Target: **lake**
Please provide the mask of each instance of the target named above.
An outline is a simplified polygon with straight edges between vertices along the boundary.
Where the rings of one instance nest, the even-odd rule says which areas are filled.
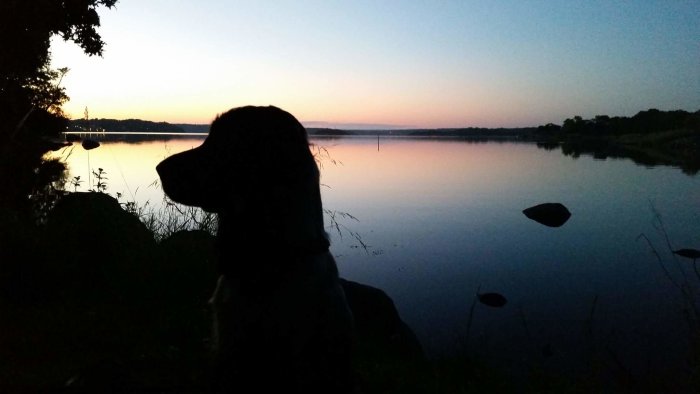
[[[574,372],[598,353],[612,364],[634,371],[673,369],[680,365],[690,338],[680,291],[672,285],[663,268],[677,281],[685,280],[696,295],[700,285],[689,260],[671,255],[653,212],[658,211],[673,249],[700,248],[700,177],[686,175],[676,167],[641,167],[626,159],[599,160],[589,156],[568,157],[555,150],[539,149],[535,144],[511,142],[468,142],[459,139],[347,138],[311,138],[320,151],[322,194],[326,210],[350,213],[357,221],[337,215],[342,232],[328,228],[341,276],[381,288],[392,297],[403,319],[411,326],[430,355],[442,355],[461,351],[465,348],[515,372],[539,362]],[[167,156],[199,145],[203,139],[195,137],[133,143],[103,141],[100,148],[86,152],[79,146],[58,153],[67,159],[71,173],[85,181],[77,190],[87,190],[88,166],[105,170],[109,194],[121,193],[121,200],[158,205],[163,199],[154,165]],[[523,216],[522,209],[545,202],[561,202],[573,213],[569,221],[560,228],[546,227]],[[469,339],[466,335],[470,309],[477,291],[502,293],[509,301],[504,308],[475,305]],[[640,235],[645,234],[659,253],[660,262]]]

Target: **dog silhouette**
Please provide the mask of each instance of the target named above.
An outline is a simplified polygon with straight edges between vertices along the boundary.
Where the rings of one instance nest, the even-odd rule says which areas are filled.
[[[247,106],[232,109],[216,117],[204,142],[197,148],[170,156],[157,165],[164,193],[173,201],[218,213],[219,221],[216,243],[220,276],[210,303],[214,308],[213,341],[216,354],[215,389],[221,391],[239,390],[301,392],[348,392],[353,390],[352,354],[354,339],[354,323],[338,275],[336,263],[329,251],[329,241],[324,228],[318,166],[310,149],[306,130],[291,114],[273,106],[263,107]]]

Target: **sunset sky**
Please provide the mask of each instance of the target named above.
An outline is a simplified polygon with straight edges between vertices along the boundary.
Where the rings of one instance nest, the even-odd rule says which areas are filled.
[[[209,123],[216,114],[240,105],[276,105],[292,113],[307,126],[362,127],[498,127],[535,126],[579,115],[587,119],[599,114],[630,116],[646,108],[700,110],[700,0],[629,1],[378,1],[310,1],[120,0],[115,9],[100,9],[102,37],[106,44],[103,58],[85,56],[75,44],[52,40],[53,66],[72,69],[62,83],[71,99],[64,109],[73,118],[82,117],[86,106],[92,118],[134,118],[175,123]]]

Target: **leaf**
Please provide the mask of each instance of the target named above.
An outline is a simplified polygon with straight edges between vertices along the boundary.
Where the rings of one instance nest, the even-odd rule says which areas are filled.
[[[483,304],[491,307],[498,308],[503,307],[507,302],[506,298],[502,295],[498,293],[484,293],[478,295],[479,301]]]

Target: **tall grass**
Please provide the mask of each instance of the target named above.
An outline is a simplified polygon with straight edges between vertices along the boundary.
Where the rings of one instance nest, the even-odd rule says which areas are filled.
[[[639,235],[637,239],[645,241],[651,252],[665,276],[668,280],[677,290],[683,303],[683,310],[686,321],[692,332],[700,339],[700,305],[698,305],[698,299],[700,296],[700,287],[696,281],[689,279],[692,277],[679,260],[674,250],[664,222],[660,213],[656,208],[653,203],[649,203],[654,217],[653,225],[663,244],[661,251],[658,249],[647,235],[643,233]]]
[[[651,237],[644,233],[640,234],[637,239],[645,242],[668,282],[676,289],[679,308],[687,328],[688,337],[687,341],[688,345],[685,370],[679,372],[679,377],[687,380],[687,385],[691,388],[700,392],[700,305],[698,301],[700,297],[700,277],[690,273],[690,269],[684,267],[684,262],[679,260],[667,231],[665,223],[661,214],[651,201],[650,206],[653,216],[653,225],[658,237],[661,241],[662,246],[657,248]],[[694,259],[692,269],[696,269]]]
[[[155,240],[159,242],[169,237],[174,233],[185,230],[200,230],[215,235],[218,228],[218,217],[215,213],[207,212],[200,208],[179,204],[164,196],[160,206],[152,206],[149,200],[142,204],[140,204],[135,201],[119,202],[125,210],[138,218],[154,236]]]

